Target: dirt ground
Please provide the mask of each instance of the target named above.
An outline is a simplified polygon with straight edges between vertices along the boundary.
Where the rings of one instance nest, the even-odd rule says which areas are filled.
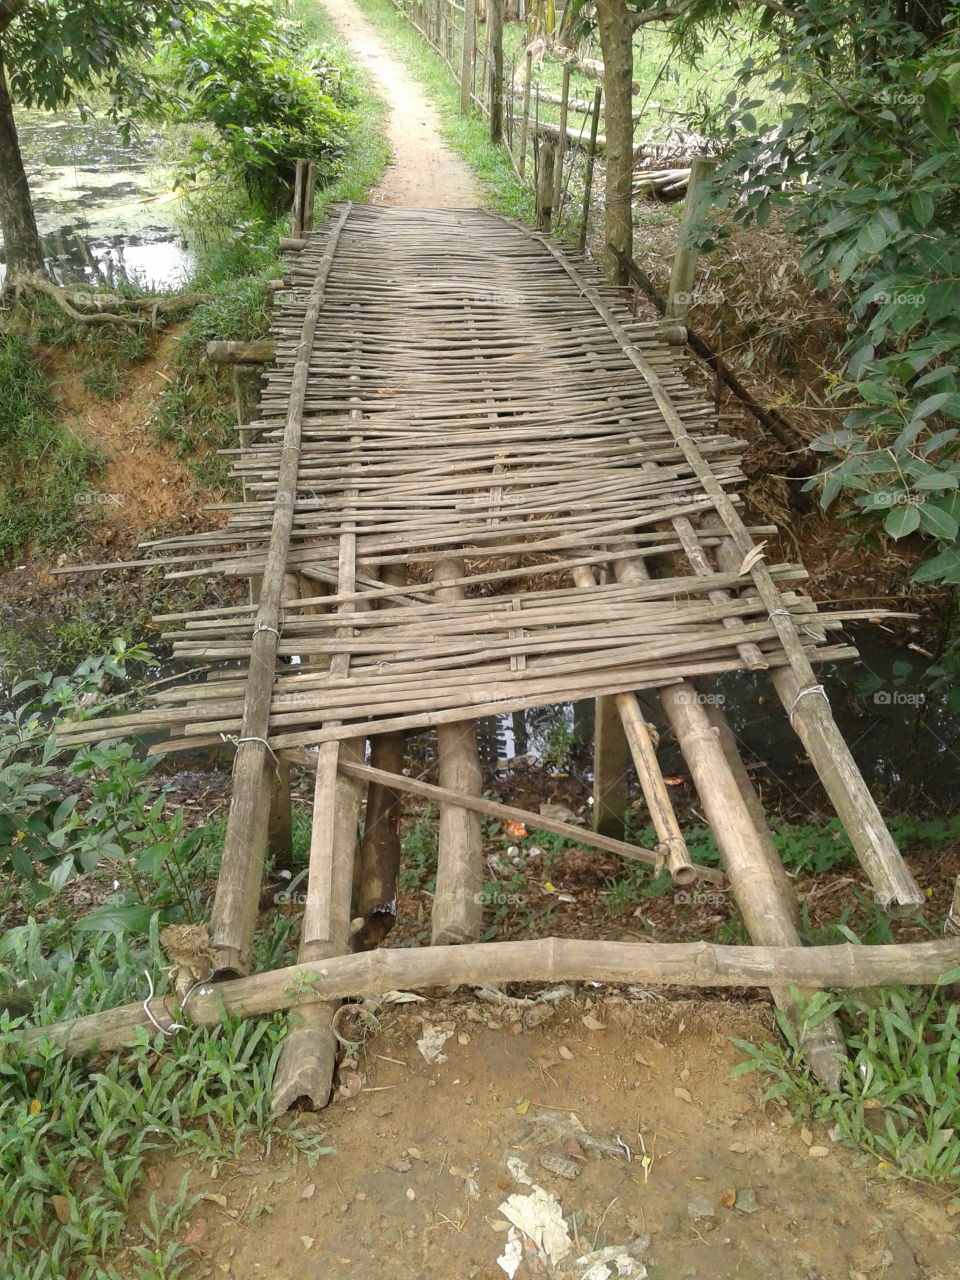
[[[342,1068],[340,1093],[328,1110],[299,1120],[336,1150],[312,1166],[283,1139],[266,1155],[193,1170],[193,1190],[203,1194],[181,1236],[191,1249],[190,1276],[280,1280],[493,1280],[506,1274],[496,1263],[506,1245],[508,1224],[499,1208],[509,1196],[533,1194],[524,1177],[558,1200],[573,1245],[557,1276],[583,1276],[573,1260],[598,1248],[629,1245],[654,1280],[958,1280],[958,1248],[946,1193],[884,1181],[873,1162],[860,1159],[814,1125],[797,1129],[780,1106],[762,1103],[759,1078],[728,1074],[741,1055],[730,1035],[762,1042],[772,1034],[766,1005],[645,999],[581,991],[533,1030],[523,1026],[550,1011],[543,1003],[526,1010],[459,997],[394,1008],[359,1052],[355,1071]],[[147,1190],[172,1199],[186,1166],[173,1160],[151,1168]],[[441,1062],[427,1063],[415,1043],[429,1026],[448,1033]],[[590,1147],[591,1137],[622,1153],[618,1156]],[[523,1262],[519,1280],[539,1274]]]
[[[390,52],[386,43],[351,0],[319,0],[375,81],[384,99],[389,103],[388,134],[392,159],[369,202],[399,206],[433,208],[455,208],[478,207],[482,202],[479,190],[467,165],[441,140],[439,115],[425,95],[422,87]]]

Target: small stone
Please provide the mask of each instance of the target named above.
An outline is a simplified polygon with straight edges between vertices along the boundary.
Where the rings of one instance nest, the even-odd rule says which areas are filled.
[[[692,1096],[687,1089],[679,1087],[674,1087],[673,1092],[675,1097],[685,1102],[689,1103],[693,1102]]]
[[[813,1144],[813,1136],[810,1130],[805,1127],[801,1127],[799,1136],[802,1142],[809,1147]]]
[[[739,1142],[731,1143],[728,1149],[730,1152],[738,1154],[743,1154],[747,1153],[748,1149],[746,1145]]]
[[[464,1046],[470,1043],[470,1036],[466,1033],[461,1032],[458,1036],[458,1045]]]
[[[561,1058],[568,1061],[573,1060],[574,1056],[570,1049],[565,1045],[560,1045],[558,1048],[558,1052]]]
[[[412,1165],[410,1160],[399,1157],[395,1157],[387,1162],[389,1168],[399,1173],[405,1173],[411,1171]]]
[[[716,1217],[716,1210],[712,1201],[704,1196],[695,1196],[689,1202],[687,1208],[687,1214],[690,1219],[697,1221]]]
[[[822,1146],[810,1146],[807,1152],[808,1156],[815,1159],[820,1159],[826,1157],[830,1154],[829,1148]]]
[[[416,1200],[416,1192],[412,1187],[408,1187],[406,1191],[406,1198],[410,1201]]]
[[[313,1246],[315,1241],[314,1237],[304,1236],[300,1236],[303,1247],[307,1250],[310,1250]]]
[[[604,1029],[604,1023],[592,1015],[590,1014],[584,1016],[581,1020],[584,1027],[591,1031],[596,1031]]]
[[[735,1207],[739,1212],[750,1214],[758,1211],[760,1207],[758,1203],[755,1189],[748,1187],[738,1189],[736,1197],[736,1202]]]

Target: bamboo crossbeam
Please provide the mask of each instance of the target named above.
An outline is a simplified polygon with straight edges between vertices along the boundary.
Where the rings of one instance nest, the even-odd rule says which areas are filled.
[[[960,965],[960,939],[867,946],[850,944],[791,948],[730,946],[707,943],[629,943],[548,938],[532,941],[468,944],[460,947],[388,948],[266,972],[197,989],[183,1011],[172,994],[155,998],[150,1009],[154,1016],[213,1027],[230,1018],[262,1016],[306,1001],[340,999],[397,990],[415,990],[450,984],[580,981],[697,988],[760,987],[814,985],[829,989],[935,985]],[[131,1004],[51,1025],[16,1029],[7,1035],[30,1051],[49,1042],[70,1055],[113,1050],[132,1044],[140,1029],[153,1030],[140,999]]]

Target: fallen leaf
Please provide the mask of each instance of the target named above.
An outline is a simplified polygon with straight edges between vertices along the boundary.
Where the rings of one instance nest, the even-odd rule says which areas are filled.
[[[361,1076],[355,1071],[341,1069],[339,1076],[339,1087],[338,1091],[341,1096],[348,1098],[353,1098],[361,1091],[363,1082]]]
[[[302,1192],[300,1198],[302,1200],[306,1200],[312,1198],[315,1193],[316,1188],[316,1184],[312,1183],[306,1186]]]
[[[768,544],[764,541],[755,546],[745,555],[738,571],[738,576],[743,576],[749,572],[760,560],[764,558],[763,548]]]
[[[525,1115],[529,1109],[530,1103],[528,1099],[523,1099],[516,1105],[515,1110],[516,1114]]]
[[[314,1243],[314,1238],[307,1236],[300,1236],[304,1249],[308,1250],[312,1248]]]
[[[809,1147],[813,1144],[813,1136],[810,1130],[805,1127],[801,1127],[799,1136],[802,1142]]]
[[[558,1048],[558,1052],[560,1057],[568,1061],[573,1060],[574,1056],[568,1047],[564,1045],[560,1045]]]
[[[724,1207],[729,1209],[734,1207],[737,1197],[737,1193],[734,1188],[723,1195],[721,1199],[721,1205]]]
[[[31,1116],[38,1114],[41,1110],[41,1102],[37,1099],[32,1099],[29,1105],[28,1111]]]
[[[228,1203],[227,1199],[224,1195],[216,1193],[206,1193],[201,1197],[206,1201],[214,1203],[223,1208],[226,1208]]]
[[[207,1219],[199,1216],[190,1227],[184,1236],[181,1243],[185,1247],[191,1247],[196,1245],[206,1236],[208,1225]]]
[[[811,1158],[822,1158],[828,1156],[830,1153],[828,1148],[821,1146],[809,1146],[807,1153]]]
[[[56,1216],[61,1224],[65,1224],[70,1221],[71,1213],[70,1201],[64,1195],[53,1195],[51,1200]]]
[[[683,1101],[690,1103],[694,1102],[690,1093],[690,1092],[684,1088],[676,1087],[673,1090],[674,1096]]]
[[[515,821],[507,821],[504,828],[507,834],[513,839],[521,839],[526,838],[529,834],[527,828],[523,822]]]
[[[423,1157],[418,1147],[412,1146],[406,1149],[404,1154],[417,1161],[422,1161]]]
[[[605,1024],[591,1014],[583,1016],[582,1021],[583,1025],[589,1030],[594,1031],[604,1029]]]

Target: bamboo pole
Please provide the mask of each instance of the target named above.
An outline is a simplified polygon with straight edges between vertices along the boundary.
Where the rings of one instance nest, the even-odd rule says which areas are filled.
[[[578,247],[581,252],[585,250],[588,229],[597,143],[602,97],[602,86],[598,85],[595,90],[592,111],[590,134],[587,152],[584,192]]]
[[[477,0],[465,0],[464,11],[463,41],[460,80],[460,111],[462,115],[469,115],[472,109],[472,91],[476,53],[476,12]]]
[[[263,364],[272,362],[276,358],[277,344],[276,339],[264,339],[250,342],[232,341],[209,341],[206,347],[206,358],[213,363],[232,364],[240,363]]]
[[[460,805],[481,814],[508,822],[519,822],[531,829],[549,831],[588,847],[593,847],[655,867],[661,859],[660,853],[536,813],[478,796],[455,792],[423,781],[364,765],[340,763],[340,769],[349,775],[365,781],[380,782],[387,788],[411,793],[436,802]],[[302,749],[293,748],[280,753],[290,761],[312,769],[317,767],[317,755]],[[715,869],[693,864],[694,877],[710,883],[723,884],[723,873]]]
[[[315,161],[310,160],[307,164],[304,180],[303,209],[303,227],[302,234],[308,235],[314,231],[316,189],[317,181],[317,167]]]
[[[525,55],[525,79],[523,89],[519,155],[517,159],[517,165],[520,178],[524,178],[526,174],[526,164],[529,130],[531,85],[532,79],[532,51],[528,48]]]
[[[849,944],[784,948],[720,945],[702,942],[680,944],[604,942],[546,938],[533,941],[468,944],[461,947],[387,948],[289,967],[196,989],[182,1011],[174,994],[156,997],[150,1006],[154,1017],[214,1026],[230,1018],[259,1016],[313,1001],[349,998],[395,990],[426,989],[440,985],[544,981],[588,981],[691,988],[776,987],[807,986],[862,989],[903,985],[916,986],[935,985],[960,965],[960,939],[868,946]],[[111,1051],[133,1043],[140,1030],[155,1031],[140,999],[131,1004],[47,1026],[20,1028],[8,1033],[9,1040],[31,1050],[49,1042],[71,1055]]]
[[[364,922],[351,939],[352,950],[368,950],[380,945],[396,921],[398,881],[401,857],[400,819],[401,815],[401,791],[380,779],[369,779],[360,856],[355,914]],[[406,736],[403,732],[380,734],[371,740],[371,766],[387,774],[401,775],[406,751]],[[384,568],[380,576],[386,585],[404,586],[408,575],[401,567],[391,565]],[[387,608],[394,602],[388,600],[381,603]]]
[[[687,236],[700,218],[706,186],[716,169],[716,159],[697,155],[692,159],[691,169],[679,232],[679,240],[673,261],[666,303],[666,318],[685,322],[690,305],[699,251],[696,246],[685,243]]]
[[[559,220],[561,209],[564,169],[567,156],[567,121],[570,78],[570,67],[565,65],[563,69],[560,102],[559,134],[555,167],[552,203],[553,215]]]
[[[305,202],[306,176],[308,163],[306,159],[298,159],[296,163],[291,220],[291,239],[300,239],[304,237],[305,227],[304,210]]]
[[[504,88],[503,61],[503,12],[504,0],[487,0],[488,20],[487,24],[489,45],[489,88],[490,98],[489,121],[490,125],[489,134],[491,143],[498,144],[503,140]]]
[[[301,331],[302,349],[295,364],[284,430],[282,458],[276,492],[287,496],[275,509],[252,640],[250,664],[241,727],[233,771],[233,784],[219,877],[211,918],[211,937],[217,973],[246,973],[250,965],[269,815],[269,770],[274,769],[274,760],[266,742],[278,650],[282,588],[293,523],[303,413],[312,345],[336,244],[352,208],[348,202],[332,228],[309,295]]]
[[[483,883],[483,859],[480,820],[476,812],[456,804],[446,803],[440,805],[437,873],[432,915],[432,941],[435,946],[476,940],[482,928],[482,906],[480,895]],[[440,785],[453,792],[479,797],[482,790],[482,774],[476,738],[476,722],[470,719],[436,726]],[[464,576],[463,558],[453,557],[436,564],[434,579],[443,582]],[[464,599],[463,587],[450,586],[436,593],[442,604]]]

